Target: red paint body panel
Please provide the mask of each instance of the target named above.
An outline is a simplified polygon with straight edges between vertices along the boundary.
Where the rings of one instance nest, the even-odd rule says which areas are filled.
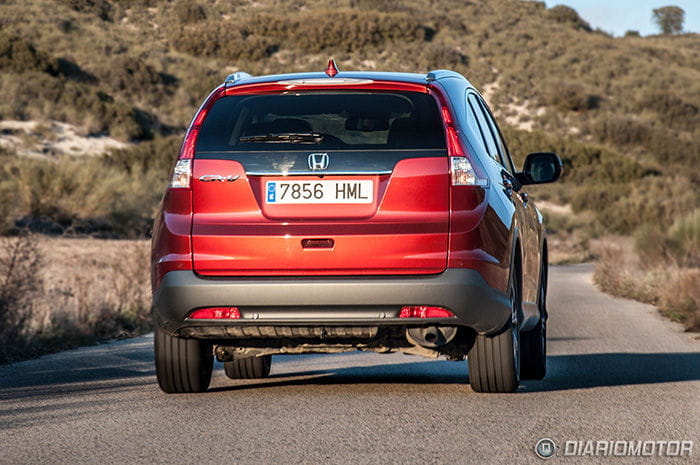
[[[154,291],[158,288],[163,276],[170,271],[192,269],[191,240],[190,236],[192,223],[192,212],[191,189],[169,189],[164,196],[159,214],[155,219],[153,232],[151,262],[151,284]]]
[[[449,175],[447,157],[405,159],[397,163],[391,175],[358,175],[355,179],[372,179],[375,186],[374,203],[366,205],[264,205],[264,181],[280,177],[246,176],[242,166],[235,161],[195,159],[193,176],[193,202],[194,210],[192,234],[194,267],[198,273],[206,275],[348,275],[425,274],[442,272],[446,267],[449,223]],[[333,249],[303,249],[301,240],[310,238],[334,239]],[[237,181],[229,183],[198,181],[201,175],[212,174],[240,176]],[[348,176],[324,176],[326,180],[354,179]],[[294,176],[295,180],[319,178]]]

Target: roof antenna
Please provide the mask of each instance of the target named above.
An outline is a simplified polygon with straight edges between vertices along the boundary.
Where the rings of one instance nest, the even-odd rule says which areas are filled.
[[[331,58],[328,63],[325,73],[326,74],[331,78],[335,76],[339,73],[339,70],[334,60],[334,59]]]

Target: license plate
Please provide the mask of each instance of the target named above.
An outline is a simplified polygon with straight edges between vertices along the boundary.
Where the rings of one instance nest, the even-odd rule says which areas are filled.
[[[271,204],[368,204],[373,202],[373,181],[369,180],[335,180],[301,181],[266,181],[266,203]]]

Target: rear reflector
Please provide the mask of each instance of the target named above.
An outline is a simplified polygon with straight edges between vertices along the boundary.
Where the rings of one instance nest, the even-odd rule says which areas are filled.
[[[455,316],[452,312],[441,307],[425,306],[404,306],[401,310],[399,318],[450,318]]]
[[[236,307],[212,307],[210,308],[204,308],[196,310],[187,317],[190,319],[240,319],[241,315],[239,309]]]

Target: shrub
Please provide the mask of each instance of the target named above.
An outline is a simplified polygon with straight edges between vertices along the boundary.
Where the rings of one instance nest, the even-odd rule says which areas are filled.
[[[7,362],[108,339],[140,334],[151,329],[148,269],[148,241],[139,241],[50,238],[31,235],[29,247],[16,241],[20,238],[0,238],[0,264],[4,264],[12,255],[21,259],[22,268],[15,268],[12,280],[0,279],[0,284],[14,289],[13,298],[22,294],[22,305],[14,304],[23,318],[0,322],[0,363]],[[7,268],[3,265],[0,269],[4,274]]]
[[[695,210],[686,215],[680,217],[674,222],[669,231],[668,236],[671,248],[675,256],[679,262],[688,266],[700,266],[700,208],[696,208]]]
[[[630,145],[643,144],[649,141],[651,131],[648,125],[623,116],[610,116],[599,119],[591,129],[592,133],[601,141],[607,141],[619,145]]]
[[[637,107],[638,111],[650,110],[655,112],[663,124],[669,127],[679,127],[685,129],[693,129],[700,124],[700,112],[697,105],[686,101],[676,95],[663,91],[658,92],[649,92],[638,102]]]
[[[112,66],[108,69],[103,70],[103,74],[100,78],[101,85],[113,92],[120,92],[130,97],[135,97],[154,105],[158,104],[166,96],[172,95],[176,88],[177,81],[174,77],[158,72],[155,68],[138,58],[126,55],[122,55],[112,59]]]
[[[557,5],[547,10],[548,17],[557,22],[568,25],[580,30],[591,32],[592,30],[589,24],[581,18],[576,10],[570,7],[562,5]]]
[[[594,211],[599,222],[610,231],[622,234],[630,234],[640,226],[644,224],[653,224],[664,230],[671,226],[675,219],[692,209],[698,202],[699,198],[686,178],[652,178],[648,177],[636,182],[607,186],[598,186],[583,190],[572,203],[574,209],[587,204],[589,209]],[[596,194],[598,199],[594,202],[585,202]]]
[[[113,6],[109,1],[105,0],[61,0],[61,2],[76,11],[83,13],[91,14],[96,16],[103,20],[110,20],[113,12]]]
[[[605,292],[616,296],[630,298],[658,306],[662,312],[672,319],[683,323],[687,330],[700,330],[700,270],[680,267],[676,265],[663,263],[647,263],[644,267],[640,267],[640,259],[623,245],[612,243],[605,243],[598,251],[600,257],[596,265],[593,278],[595,283]]]
[[[165,181],[177,157],[182,140],[182,136],[176,136],[162,137],[135,145],[127,148],[114,150],[104,157],[105,163],[118,168],[129,173],[143,171],[154,170],[162,174]]]
[[[665,234],[658,225],[648,224],[644,224],[634,233],[634,245],[637,253],[641,259],[642,265],[648,267],[661,265],[668,262],[669,258],[669,242]]]
[[[683,137],[670,131],[658,128],[651,132],[650,137],[645,146],[646,151],[652,155],[657,160],[668,166],[683,164],[692,168],[697,166],[697,163],[700,158],[700,145],[694,140]]]
[[[23,73],[29,71],[34,71],[45,72],[54,75],[58,72],[56,61],[51,58],[47,53],[37,50],[32,43],[18,36],[7,33],[0,33],[0,70],[6,72]]]
[[[565,111],[583,111],[597,108],[600,100],[597,96],[587,94],[583,86],[577,83],[560,82],[550,86],[545,96],[545,102],[558,108]]]
[[[700,331],[700,269],[679,269],[663,287],[659,301],[661,311],[674,320],[683,323],[688,330],[695,331]]]
[[[309,54],[329,50],[339,52],[351,52],[398,41],[404,42],[425,41],[432,31],[422,25],[416,17],[403,13],[382,13],[374,11],[359,11],[347,9],[331,10],[321,9],[286,15],[262,13],[235,20],[210,21],[205,29],[198,26],[187,26],[171,31],[169,38],[171,44],[180,51],[193,54],[217,57],[232,60],[258,60],[269,56],[281,46],[302,50]]]
[[[469,57],[456,48],[442,44],[435,44],[431,43],[424,47],[420,57],[422,66],[428,71],[436,69],[454,69],[458,71],[463,70],[469,65]]]
[[[175,28],[169,32],[169,43],[179,51],[199,56],[216,57],[227,60],[258,60],[268,57],[277,50],[278,46],[271,38],[251,34],[241,29],[240,25],[227,21],[210,21],[205,28],[198,26],[187,26],[180,28]]]
[[[33,302],[43,284],[39,272],[41,258],[34,236],[24,234],[13,238],[2,239],[0,250],[0,362],[12,357],[21,352],[23,344],[28,337],[25,328],[32,316]]]
[[[153,170],[144,173],[136,166],[131,174],[107,165],[100,159],[75,160],[65,157],[56,162],[43,160],[19,159],[0,167],[0,176],[8,180],[0,185],[0,194],[7,196],[0,199],[0,204],[12,201],[13,208],[6,213],[10,216],[5,223],[15,223],[41,232],[58,233],[91,234],[103,237],[143,237],[148,234],[152,223],[153,214],[164,189],[168,171],[160,172]]]
[[[186,0],[177,2],[173,7],[173,13],[180,23],[187,24],[205,20],[207,16],[205,8],[201,5]]]

